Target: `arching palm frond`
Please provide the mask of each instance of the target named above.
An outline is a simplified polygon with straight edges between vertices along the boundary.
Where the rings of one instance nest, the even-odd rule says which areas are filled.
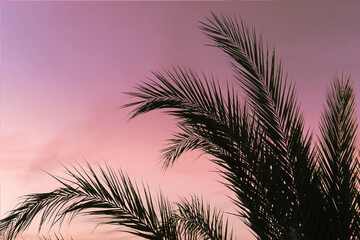
[[[202,29],[214,43],[214,45],[222,50],[233,60],[232,64],[235,69],[236,77],[247,94],[249,104],[259,119],[266,136],[265,140],[269,141],[271,149],[277,155],[272,165],[274,172],[279,170],[278,179],[269,183],[276,186],[275,197],[274,201],[276,206],[285,205],[290,207],[281,214],[285,222],[281,223],[285,227],[287,222],[291,224],[287,227],[294,228],[297,221],[299,225],[295,228],[302,226],[302,233],[312,238],[320,232],[312,227],[316,221],[323,221],[323,214],[321,210],[324,205],[319,187],[319,180],[315,168],[316,164],[315,155],[311,147],[311,137],[304,130],[304,120],[297,102],[295,85],[289,83],[280,61],[277,61],[275,51],[264,46],[261,38],[254,29],[249,28],[245,23],[240,20],[224,16],[219,17],[214,14],[202,24]],[[309,211],[315,204],[319,207],[319,212]]]
[[[328,215],[332,226],[331,231],[332,234],[331,239],[357,239],[360,231],[360,186],[359,178],[360,174],[359,169],[358,143],[357,132],[358,127],[357,120],[355,116],[355,98],[354,91],[350,77],[344,75],[340,77],[335,77],[334,82],[327,96],[327,106],[323,115],[320,125],[321,136],[319,141],[321,153],[320,157],[321,163],[321,172],[323,175],[323,190],[326,195]]]
[[[263,47],[261,39],[243,23],[227,17],[217,17],[214,13],[212,19],[208,19],[206,23],[202,23],[202,29],[216,45],[233,59],[236,75],[247,95],[247,102],[251,112],[241,105],[236,91],[228,87],[226,94],[222,93],[221,88],[212,80],[183,69],[168,71],[164,74],[154,73],[159,82],[152,80],[137,86],[137,92],[128,93],[138,99],[124,107],[135,106],[132,117],[157,109],[164,109],[166,113],[177,117],[180,130],[170,142],[170,146],[164,149],[165,166],[169,166],[186,150],[200,149],[216,157],[215,161],[220,167],[220,171],[228,182],[227,186],[236,194],[235,202],[239,206],[241,215],[247,220],[250,227],[260,239],[270,239],[279,238],[295,230],[303,236],[313,237],[323,234],[313,227],[315,222],[323,222],[325,202],[319,186],[320,181],[315,166],[316,161],[311,142],[311,135],[304,131],[303,117],[297,104],[295,86],[289,84],[281,66],[277,61],[274,53]],[[318,211],[309,211],[314,205],[318,206]]]
[[[127,232],[145,239],[167,240],[188,239],[186,240],[209,239],[220,240],[233,239],[232,232],[228,226],[228,222],[223,220],[223,213],[206,205],[195,196],[189,201],[185,199],[176,204],[170,204],[168,200],[159,193],[155,202],[146,186],[140,192],[136,184],[132,183],[129,177],[121,171],[116,172],[109,167],[103,168],[99,167],[97,172],[88,165],[87,169],[81,168],[66,169],[70,178],[55,178],[64,186],[51,192],[26,195],[17,208],[10,212],[6,218],[0,220],[0,233],[4,240],[15,238],[30,226],[36,216],[40,216],[39,232],[47,222],[52,226],[60,221],[60,225],[68,216],[70,221],[79,214],[102,217],[100,223],[119,226],[120,231]],[[60,234],[54,234],[53,237],[40,237],[41,240],[55,239],[60,240],[65,238]]]
[[[239,119],[242,113],[236,92],[228,93],[228,98],[231,102],[227,103],[220,87],[213,78],[202,77],[204,81],[202,81],[200,76],[192,71],[180,68],[172,71],[166,71],[165,74],[157,73],[153,73],[159,82],[152,80],[137,86],[137,92],[132,92],[128,93],[139,100],[122,106],[127,107],[136,106],[132,113],[132,117],[157,109],[163,109],[165,112],[178,118],[178,125],[182,132],[178,134],[175,134],[175,138],[170,141],[170,146],[164,150],[164,167],[170,166],[183,152],[191,149],[195,146],[203,145],[213,149],[234,153],[238,151],[237,147],[233,145],[239,138]],[[218,139],[214,141],[207,141],[209,137]]]
[[[236,193],[239,198],[237,202],[242,210],[252,209],[241,214],[249,220],[251,226],[256,225],[260,230],[274,225],[270,223],[276,219],[271,215],[272,209],[271,203],[263,200],[267,198],[266,193],[267,189],[264,183],[268,184],[270,174],[265,173],[270,167],[263,150],[267,144],[263,139],[263,134],[256,119],[249,114],[245,107],[240,107],[239,98],[234,90],[227,89],[227,95],[223,95],[221,88],[213,79],[203,76],[202,82],[199,75],[184,69],[173,69],[172,73],[168,71],[164,74],[156,73],[155,76],[159,82],[153,81],[137,86],[138,92],[133,92],[128,94],[135,96],[138,100],[123,107],[136,106],[132,113],[132,117],[157,109],[164,109],[168,114],[173,115],[179,119],[178,125],[181,130],[170,142],[170,146],[164,149],[165,166],[169,166],[186,150],[199,149],[216,157],[215,162],[222,167],[224,177],[236,185],[227,185]],[[273,159],[272,153],[268,150],[267,157]],[[261,165],[267,164],[268,168]]]
[[[195,239],[224,240],[230,240],[235,239],[233,236],[233,232],[230,228],[227,220],[224,222],[224,216],[222,212],[214,208],[209,205],[204,203],[203,200],[193,195],[190,200],[186,199],[182,199],[180,203],[178,203],[179,210],[178,213],[178,218],[181,231],[187,233],[186,235],[195,236],[194,240]]]
[[[63,186],[51,192],[26,195],[18,207],[11,211],[8,216],[0,221],[0,234],[9,240],[14,238],[25,230],[38,214],[41,216],[39,229],[47,222],[54,224],[59,221],[62,222],[68,215],[71,219],[80,213],[87,215],[104,217],[100,223],[113,224],[123,228],[123,231],[139,236],[145,239],[178,239],[178,235],[176,229],[176,224],[173,218],[173,211],[168,201],[160,194],[156,202],[154,202],[149,190],[145,185],[140,192],[136,184],[133,184],[129,177],[121,171],[116,172],[107,166],[106,169],[99,167],[99,174],[97,174],[89,164],[87,169],[82,168],[66,169],[70,178],[56,178]]]

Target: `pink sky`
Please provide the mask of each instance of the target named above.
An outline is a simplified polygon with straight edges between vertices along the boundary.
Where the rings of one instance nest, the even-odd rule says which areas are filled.
[[[177,196],[187,196],[192,193],[200,193],[213,204],[230,211],[234,206],[224,195],[229,192],[219,182],[213,165],[203,158],[196,160],[197,154],[185,154],[175,166],[164,173],[159,164],[160,150],[175,129],[174,121],[160,113],[151,113],[127,122],[129,110],[117,108],[130,100],[123,92],[130,91],[153,70],[159,70],[176,65],[188,66],[195,70],[213,73],[223,80],[233,80],[227,59],[219,50],[205,46],[209,42],[199,29],[199,22],[212,11],[238,15],[261,30],[264,38],[277,49],[291,78],[297,82],[299,97],[308,125],[315,131],[324,102],[325,92],[332,75],[343,70],[351,74],[358,90],[360,75],[360,14],[360,2],[320,2],[316,3],[304,2],[237,2],[218,3],[154,2],[1,2],[1,163],[1,217],[15,206],[17,198],[24,194],[51,190],[59,185],[42,170],[57,174],[62,174],[61,164],[80,162],[85,158],[90,162],[106,162],[115,167],[121,166],[131,176],[146,181],[156,189],[160,188],[173,200],[177,200]],[[98,227],[92,233],[95,223],[82,219],[63,232],[79,239],[115,239],[118,235],[109,227]],[[240,239],[251,239],[251,235],[244,226],[234,220],[234,225]]]

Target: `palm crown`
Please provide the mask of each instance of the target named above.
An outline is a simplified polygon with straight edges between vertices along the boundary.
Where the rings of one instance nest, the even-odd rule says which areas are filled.
[[[235,76],[246,96],[245,101],[241,101],[236,88],[229,86],[224,90],[215,79],[184,68],[174,68],[168,71],[154,73],[154,79],[139,84],[134,92],[127,93],[137,99],[123,107],[133,107],[132,117],[158,109],[176,117],[179,130],[169,142],[162,155],[165,169],[174,164],[185,151],[198,149],[214,157],[211,161],[217,164],[225,185],[236,195],[233,199],[238,213],[258,239],[359,239],[360,225],[359,167],[357,141],[357,125],[354,110],[354,92],[349,75],[336,76],[326,98],[326,106],[320,122],[320,134],[315,142],[311,133],[305,130],[304,119],[297,101],[295,85],[289,82],[273,50],[266,47],[257,33],[240,20],[214,14],[201,24],[201,28],[214,45],[230,57]],[[125,175],[116,175],[109,169],[105,171],[100,168],[105,183],[101,183],[90,166],[90,176],[86,171],[76,174],[70,172],[73,179],[69,182],[60,180],[64,187],[45,195],[37,194],[26,197],[24,202],[0,222],[0,232],[9,234],[10,238],[25,229],[36,214],[43,208],[42,220],[56,213],[55,221],[67,214],[85,211],[92,215],[105,215],[107,223],[124,225],[132,233],[148,239],[199,239],[225,239],[233,237],[222,219],[222,214],[207,207],[196,196],[189,200],[183,199],[175,208],[160,194],[156,211],[150,193],[145,189],[142,196]],[[79,197],[81,201],[71,202]]]

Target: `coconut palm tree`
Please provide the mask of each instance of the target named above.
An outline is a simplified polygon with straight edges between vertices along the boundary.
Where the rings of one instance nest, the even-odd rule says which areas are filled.
[[[345,75],[335,77],[327,96],[327,105],[320,121],[320,133],[316,140],[304,126],[304,118],[297,103],[296,88],[288,79],[273,49],[266,46],[257,32],[238,19],[214,14],[201,23],[201,28],[215,46],[221,50],[230,58],[235,74],[235,81],[239,83],[245,95],[244,101],[235,87],[228,85],[225,89],[212,77],[198,74],[186,68],[175,68],[162,72],[154,72],[153,78],[138,85],[135,91],[128,93],[136,99],[123,107],[133,107],[132,118],[157,109],[176,117],[179,130],[163,150],[164,169],[175,163],[184,152],[197,149],[212,156],[211,161],[218,165],[219,173],[224,179],[224,183],[234,194],[233,200],[239,217],[244,220],[257,239],[359,239],[360,217],[359,168],[357,138],[357,122],[354,111],[354,91],[350,77]],[[64,187],[45,195],[37,194],[27,196],[21,205],[0,222],[0,231],[14,236],[26,228],[36,214],[43,210],[42,222],[50,216],[55,215],[55,222],[67,215],[84,211],[91,215],[104,215],[107,223],[124,225],[133,234],[150,239],[175,239],[182,238],[225,239],[231,235],[226,231],[227,225],[222,223],[222,214],[205,207],[199,197],[180,201],[174,209],[161,194],[157,201],[158,211],[154,209],[153,199],[145,186],[143,196],[123,174],[117,176],[100,168],[106,187],[99,184],[99,179],[90,167],[90,175],[85,172],[70,173],[70,182],[58,179]],[[210,225],[212,230],[207,230]]]

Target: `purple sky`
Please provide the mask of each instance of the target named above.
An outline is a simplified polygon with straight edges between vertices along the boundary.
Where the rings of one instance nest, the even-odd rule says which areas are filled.
[[[217,49],[205,46],[209,42],[199,29],[199,21],[212,12],[238,15],[260,30],[268,43],[274,45],[291,77],[297,84],[299,97],[308,126],[315,131],[323,107],[326,89],[334,73],[344,71],[351,74],[358,93],[360,74],[360,14],[360,3],[354,2],[236,2],[201,3],[175,2],[1,2],[1,156],[1,216],[15,206],[17,197],[25,194],[50,190],[59,185],[42,170],[61,175],[61,163],[66,164],[80,162],[85,158],[90,162],[108,163],[116,168],[120,166],[131,176],[146,181],[156,189],[161,188],[172,200],[194,193],[202,194],[212,203],[228,211],[234,207],[224,195],[229,192],[219,183],[213,165],[203,158],[196,160],[197,153],[187,154],[172,168],[163,173],[159,164],[160,150],[175,129],[174,121],[160,113],[151,113],[127,122],[129,110],[117,108],[130,100],[123,92],[132,90],[135,84],[151,75],[151,71],[164,69],[178,65],[190,67],[195,70],[214,74],[222,81],[233,80],[227,58]],[[94,222],[84,224],[82,219],[65,233],[81,239],[97,239],[100,235],[110,240],[116,237],[109,227],[98,227],[91,233],[95,226]],[[250,239],[250,233],[239,222],[234,223],[240,239]]]

